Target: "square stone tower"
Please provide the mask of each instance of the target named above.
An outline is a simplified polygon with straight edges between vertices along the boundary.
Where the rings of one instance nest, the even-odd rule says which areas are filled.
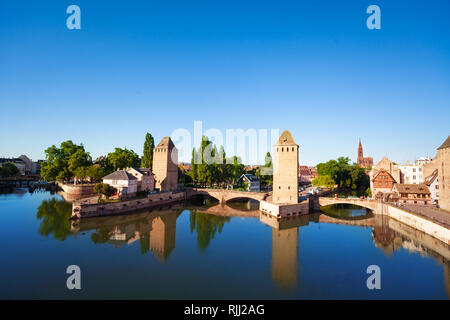
[[[291,134],[287,129],[281,135],[277,142],[273,147],[273,191],[272,202],[280,204],[298,204],[298,171],[299,163],[298,146],[295,142]]]
[[[154,149],[153,154],[153,162],[152,169],[155,176],[155,187],[162,191],[171,191],[177,189],[178,183],[178,155],[177,150],[170,137],[164,137]]]
[[[436,157],[433,161],[437,161],[438,168],[439,190],[439,204],[440,208],[445,210],[450,211],[450,136],[444,141],[444,142],[438,149]]]

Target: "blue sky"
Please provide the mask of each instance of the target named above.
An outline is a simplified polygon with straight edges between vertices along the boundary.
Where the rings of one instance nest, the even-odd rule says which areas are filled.
[[[309,165],[346,155],[355,161],[358,141],[361,137],[366,156],[373,156],[376,162],[385,155],[399,163],[426,155],[434,156],[437,148],[450,133],[450,3],[446,1],[242,1],[1,1],[0,9],[0,156],[16,156],[26,154],[34,159],[44,158],[44,148],[69,139],[84,144],[93,157],[108,153],[116,147],[129,147],[141,155],[145,133],[150,131],[157,141],[180,127],[193,131],[194,120],[201,120],[204,128],[231,129],[289,129],[300,146],[300,162]],[[66,8],[74,3],[81,8],[81,30],[68,30]],[[366,8],[373,3],[381,8],[381,30],[368,30]]]

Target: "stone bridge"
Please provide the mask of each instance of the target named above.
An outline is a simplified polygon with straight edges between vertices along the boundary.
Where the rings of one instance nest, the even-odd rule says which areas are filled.
[[[316,197],[315,209],[319,209],[322,206],[324,206],[336,204],[350,204],[359,206],[364,207],[370,209],[374,212],[378,207],[378,205],[382,203],[381,202],[377,200],[356,199],[342,198],[320,197]]]
[[[203,195],[212,197],[218,200],[222,203],[225,203],[230,200],[235,199],[242,198],[246,198],[255,200],[260,201],[265,200],[269,195],[268,193],[260,192],[238,191],[233,190],[217,189],[211,189],[193,188],[186,191],[186,196],[187,198],[198,195]]]

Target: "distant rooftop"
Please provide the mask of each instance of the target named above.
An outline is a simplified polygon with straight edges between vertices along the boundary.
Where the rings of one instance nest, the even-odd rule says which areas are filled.
[[[125,170],[118,170],[104,177],[103,178],[103,179],[110,180],[136,180],[136,178]]]

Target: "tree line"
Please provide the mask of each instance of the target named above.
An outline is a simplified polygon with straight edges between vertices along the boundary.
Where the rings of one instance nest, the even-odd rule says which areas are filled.
[[[18,175],[19,175],[20,172],[13,162],[6,162],[1,166],[0,167],[0,177],[4,178],[7,177],[14,177]]]
[[[194,146],[192,151],[191,164],[191,170],[185,174],[188,178],[184,181],[205,186],[218,186],[225,187],[229,184],[235,185],[239,178],[245,173],[255,174],[260,179],[262,183],[271,184],[271,177],[272,160],[269,152],[266,156],[266,165],[250,172],[245,172],[245,167],[242,163],[241,158],[237,156],[227,157],[223,146],[218,147],[207,137],[203,135],[201,143],[197,150]]]
[[[124,169],[128,167],[140,167],[152,168],[152,163],[154,144],[154,140],[151,134],[147,133],[145,139],[143,156],[142,159],[132,150],[125,148],[117,148],[112,152],[93,161],[90,153],[86,151],[83,144],[78,145],[69,140],[62,142],[59,147],[53,145],[45,150],[46,159],[41,165],[41,176],[45,181],[52,182],[59,181],[68,183],[73,180],[77,180],[91,182],[99,182],[106,175],[118,169]]]
[[[318,178],[313,179],[312,184],[316,186],[324,186],[333,189],[336,185],[340,188],[349,190],[352,195],[370,195],[370,180],[364,169],[357,164],[356,163],[350,164],[350,159],[347,157],[340,157],[336,160],[331,160],[325,163],[318,163],[317,168]]]

